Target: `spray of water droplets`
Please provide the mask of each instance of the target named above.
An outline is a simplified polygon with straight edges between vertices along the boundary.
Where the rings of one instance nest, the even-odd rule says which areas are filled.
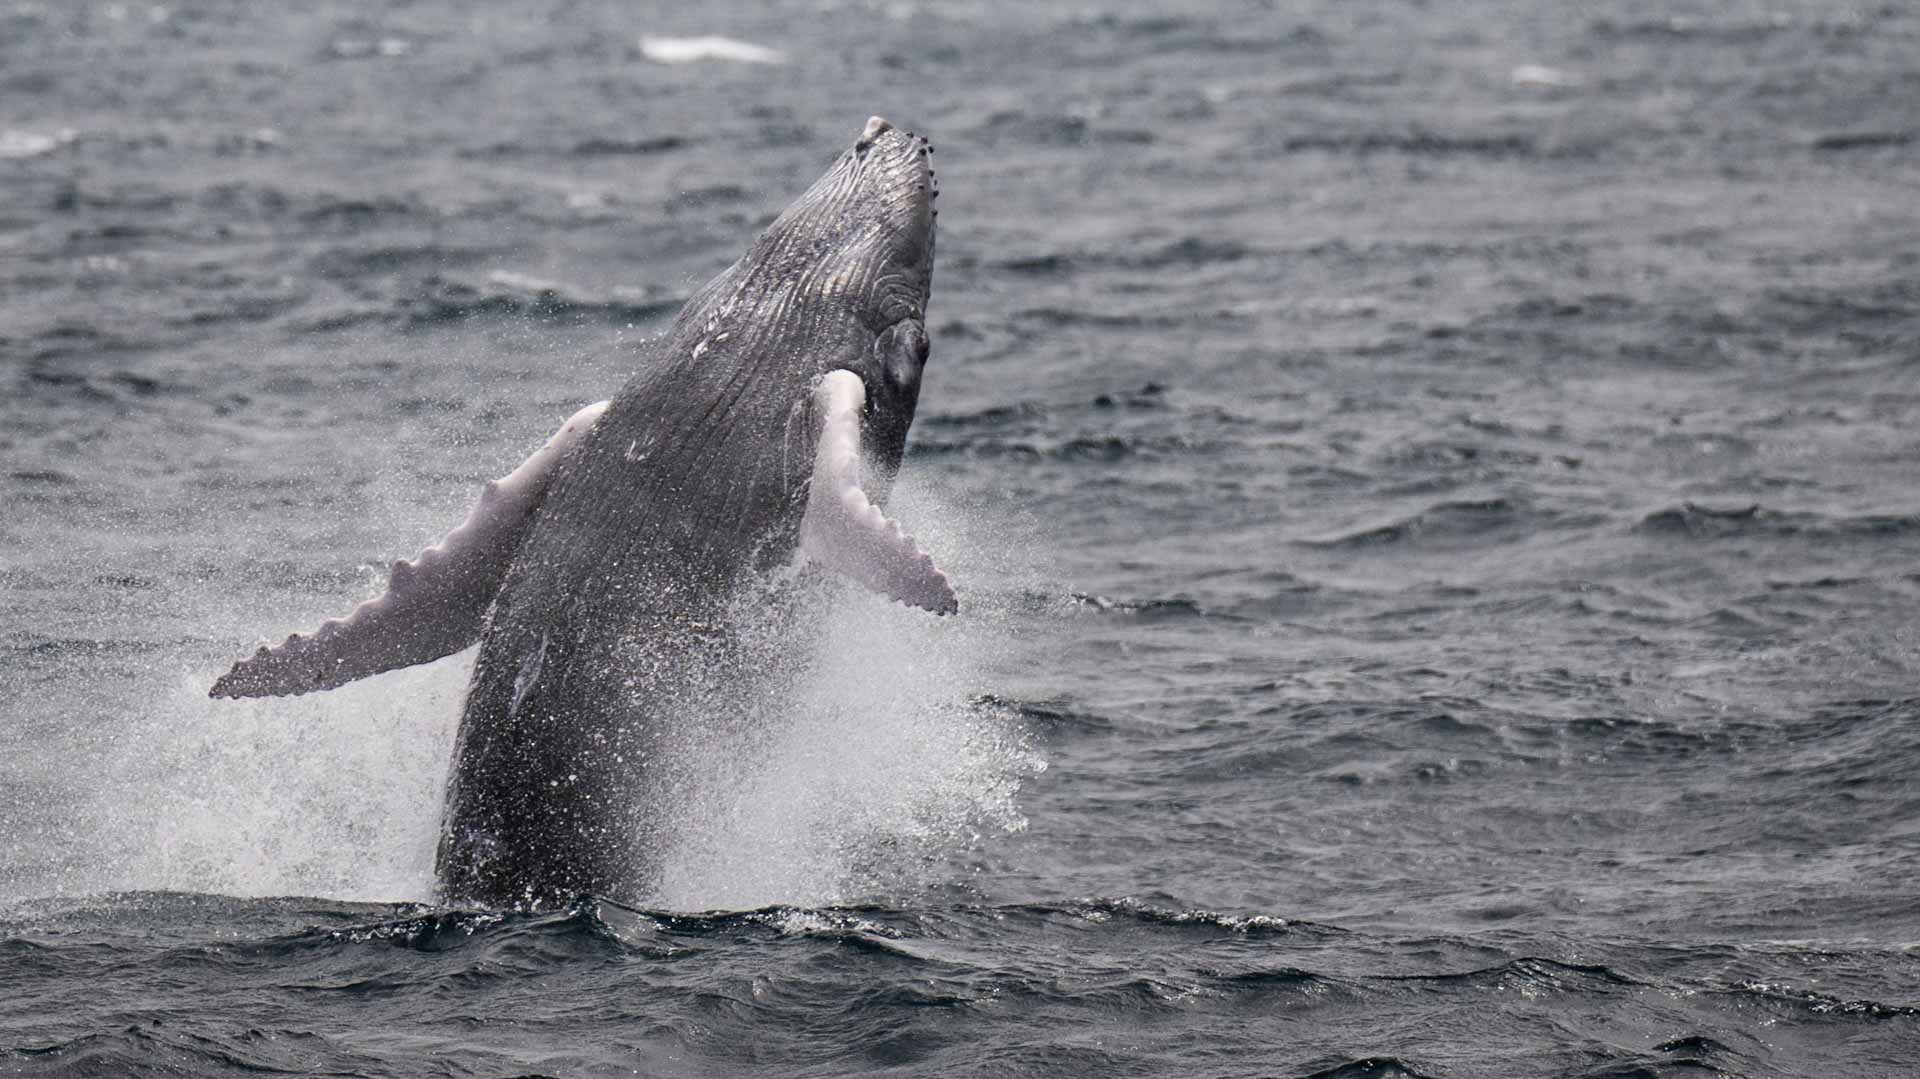
[[[767,641],[789,670],[734,717],[690,716],[674,737],[678,771],[663,833],[668,837],[650,900],[665,908],[691,910],[827,904],[909,892],[940,874],[941,858],[1025,826],[1016,800],[1021,782],[1045,766],[1015,718],[980,702],[1006,664],[1020,663],[1016,613],[1001,596],[1022,594],[1027,552],[980,542],[1005,537],[1004,523],[904,484],[893,501],[961,586],[965,610],[959,618],[937,619],[835,581],[816,590],[803,629]],[[195,656],[163,660],[129,685],[104,690],[101,700],[124,713],[108,734],[49,748],[45,768],[74,770],[75,807],[37,833],[9,837],[27,848],[14,864],[39,867],[9,888],[20,895],[159,889],[255,896],[296,894],[369,901],[430,900],[443,790],[470,661],[465,655],[306,697],[234,702],[204,696],[220,660]],[[340,597],[315,597],[317,610]]]

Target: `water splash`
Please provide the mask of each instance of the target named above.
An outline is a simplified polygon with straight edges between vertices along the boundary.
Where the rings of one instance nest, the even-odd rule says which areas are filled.
[[[680,808],[654,902],[671,910],[746,909],[779,904],[822,906],[917,887],[942,852],[978,841],[984,831],[1015,832],[1026,826],[1014,799],[1022,777],[1043,767],[1010,714],[971,704],[991,627],[948,625],[877,598],[843,591],[834,596],[808,672],[766,707],[765,724],[757,741],[705,746],[694,768],[704,773]]]
[[[156,694],[147,712],[117,742],[96,812],[105,874],[113,887],[208,892],[246,896],[309,895],[356,901],[425,900],[431,898],[441,799],[471,656],[465,655],[304,697],[238,702],[208,700],[206,673],[182,674]]]
[[[1022,780],[1046,767],[1013,714],[977,699],[1021,652],[1010,583],[1033,574],[1032,545],[982,541],[1014,532],[988,508],[966,506],[908,480],[895,493],[888,510],[911,525],[963,591],[961,615],[938,619],[832,578],[813,610],[820,624],[784,640],[805,646],[795,676],[771,680],[745,738],[739,728],[681,746],[695,775],[677,811],[653,902],[669,910],[747,909],[774,905],[823,906],[915,890],[940,871],[940,857],[995,835],[1025,828],[1016,798]]]
[[[688,723],[679,744],[685,759],[666,825],[670,841],[653,902],[686,910],[827,904],[914,888],[937,871],[941,855],[1025,825],[1015,800],[1022,779],[1043,767],[1013,715],[975,703],[1019,647],[1007,595],[1020,595],[1021,551],[1000,543],[1008,524],[905,484],[892,501],[960,583],[966,608],[959,618],[937,619],[833,581],[788,677],[773,679],[738,721]],[[168,890],[249,896],[304,895],[356,901],[430,901],[441,805],[471,654],[371,678],[322,694],[250,701],[210,701],[205,695],[225,649],[196,642],[185,656],[162,651],[127,682],[104,680],[60,723],[37,764],[39,790],[67,789],[71,805],[39,805],[34,821],[15,820],[0,838],[12,847],[0,893],[14,898],[124,890]],[[258,616],[231,611],[231,598],[211,594],[179,598],[210,615],[202,630],[222,642],[247,638]],[[56,679],[71,687],[86,682],[98,657],[75,655]],[[352,597],[314,596],[315,609],[349,605]],[[89,728],[81,712],[115,718]],[[275,617],[273,632],[301,620]]]

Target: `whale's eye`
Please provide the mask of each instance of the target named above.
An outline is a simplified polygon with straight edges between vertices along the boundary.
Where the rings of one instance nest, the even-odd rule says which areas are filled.
[[[922,325],[916,320],[906,320],[897,324],[875,343],[880,351],[883,371],[890,382],[904,389],[916,388],[930,352],[930,343]]]

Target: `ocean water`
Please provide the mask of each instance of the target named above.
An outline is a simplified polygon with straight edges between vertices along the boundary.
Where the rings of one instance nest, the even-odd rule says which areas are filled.
[[[1906,1076],[1920,1071],[1920,11],[1905,3],[777,3],[0,2],[0,1073],[28,1075],[820,1075],[1443,1077]],[[718,739],[656,896],[528,915],[433,905],[436,818],[469,656],[290,701],[209,702],[205,688],[235,658],[373,594],[385,563],[430,543],[574,409],[617,388],[682,301],[815,177],[875,112],[933,138],[943,191],[928,378],[894,508],[955,579],[964,613],[944,622],[849,591],[835,599],[807,668],[752,748]]]

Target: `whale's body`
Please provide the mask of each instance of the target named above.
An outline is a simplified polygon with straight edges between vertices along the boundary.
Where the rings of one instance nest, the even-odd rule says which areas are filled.
[[[866,498],[862,475],[884,487],[899,464],[928,348],[924,321],[933,257],[933,179],[925,143],[875,117],[849,151],[757,239],[748,253],[689,299],[647,366],[610,401],[581,410],[527,464],[489,488],[466,524],[413,562],[396,564],[387,594],[338,620],[240,663],[214,686],[215,697],[299,693],[447,654],[479,641],[447,794],[437,869],[445,899],[505,906],[561,903],[578,894],[643,897],[663,843],[675,774],[668,742],[675,725],[706,722],[751,690],[760,661],[741,640],[740,624],[781,618],[785,604],[766,583],[801,553],[897,598],[944,614],[956,608],[952,592],[929,558]]]

